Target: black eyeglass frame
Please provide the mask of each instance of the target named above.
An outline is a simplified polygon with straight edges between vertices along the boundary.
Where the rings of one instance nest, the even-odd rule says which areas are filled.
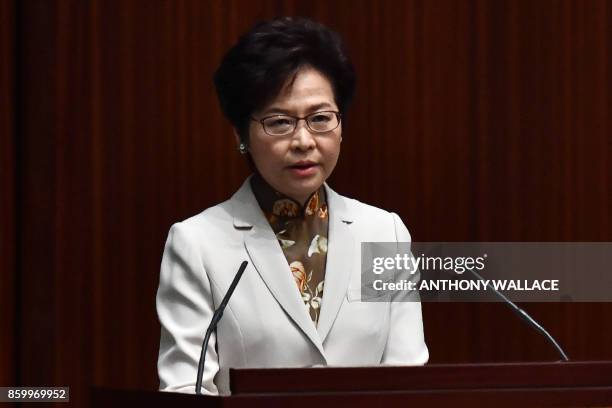
[[[304,120],[306,123],[306,127],[312,132],[317,134],[321,134],[330,132],[336,129],[340,126],[342,118],[342,114],[337,111],[317,111],[303,117],[299,117],[285,114],[279,114],[271,115],[258,119],[251,117],[249,118],[253,121],[260,123],[264,132],[270,136],[274,137],[278,137],[287,136],[293,133],[297,128],[299,121]],[[267,131],[263,121],[272,118],[277,117],[287,117],[291,118],[295,120],[295,124],[292,130],[286,133],[282,134],[271,134]],[[331,113],[335,114],[338,123],[334,128],[327,130],[323,131],[319,131],[311,128],[309,124],[308,119],[310,117],[322,113]]]

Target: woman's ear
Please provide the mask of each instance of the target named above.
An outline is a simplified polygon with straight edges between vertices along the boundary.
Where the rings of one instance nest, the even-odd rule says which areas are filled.
[[[244,155],[248,153],[248,148],[247,143],[242,141],[236,128],[233,128],[233,132],[237,146],[238,150],[240,154]]]
[[[239,134],[235,127],[232,127],[232,130],[235,138],[236,144],[236,146],[239,146],[241,142]]]

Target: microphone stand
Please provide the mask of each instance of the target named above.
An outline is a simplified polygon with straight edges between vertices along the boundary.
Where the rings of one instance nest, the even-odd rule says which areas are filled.
[[[221,319],[225,308],[237,285],[242,276],[244,271],[248,265],[248,261],[243,261],[239,268],[239,269],[228,290],[217,309],[213,314],[212,318],[204,337],[199,361],[198,368],[195,392],[199,395],[201,392],[202,380],[205,363],[206,352],[210,337],[212,333]]]
[[[569,357],[567,355],[558,343],[547,330],[536,321],[527,313],[494,287],[490,286],[490,287],[496,294],[499,297],[504,301],[507,306],[530,326],[536,330],[546,338],[548,342],[553,345],[562,358],[562,361],[569,361]],[[484,281],[483,277],[472,269],[466,269],[480,281]]]

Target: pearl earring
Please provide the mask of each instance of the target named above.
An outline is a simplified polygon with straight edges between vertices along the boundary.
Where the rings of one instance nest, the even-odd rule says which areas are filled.
[[[241,154],[246,154],[248,150],[246,145],[244,143],[240,143],[239,148],[240,155]]]

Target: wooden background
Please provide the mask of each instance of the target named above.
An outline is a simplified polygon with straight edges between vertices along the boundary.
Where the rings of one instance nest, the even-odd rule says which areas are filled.
[[[400,213],[416,241],[611,241],[610,155],[612,3],[603,0],[481,1],[440,0],[426,1],[98,1],[4,0],[0,2],[1,202],[0,385],[70,385],[72,402],[84,405],[90,384],[155,390],[159,331],[154,302],[163,245],[170,225],[229,197],[249,174],[217,105],[211,77],[224,51],[254,22],[278,15],[309,15],[343,34],[358,71],[358,92],[345,129],[342,156],[330,183],[340,193]],[[432,363],[537,360],[557,359],[550,346],[500,304],[424,304],[424,322]],[[525,304],[525,308],[555,335],[573,359],[612,359],[612,308],[610,304]]]
[[[14,22],[14,6],[12,2],[0,2],[0,386],[14,385],[16,372],[16,337],[15,333],[16,301],[15,262],[16,258],[15,235],[16,231],[15,226],[16,211],[15,204],[15,156],[14,133],[15,111],[14,107],[15,87],[14,56],[15,49]]]

